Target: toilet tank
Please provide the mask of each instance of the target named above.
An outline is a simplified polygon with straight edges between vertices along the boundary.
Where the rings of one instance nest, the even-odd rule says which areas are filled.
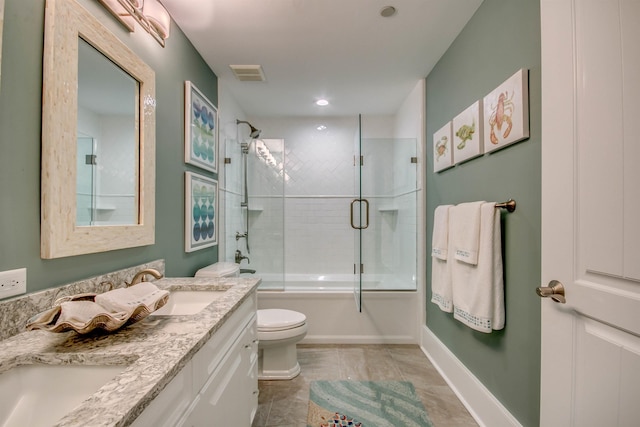
[[[235,277],[239,277],[240,265],[235,263],[229,262],[218,262],[205,267],[200,269],[195,273],[195,277],[206,278],[214,278]]]

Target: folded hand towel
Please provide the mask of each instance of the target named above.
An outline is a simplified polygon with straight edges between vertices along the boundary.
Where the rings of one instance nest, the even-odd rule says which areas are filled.
[[[60,314],[55,324],[59,325],[62,323],[69,323],[79,328],[83,327],[93,320],[96,316],[103,315],[108,315],[117,319],[125,319],[127,314],[123,312],[117,313],[108,313],[106,309],[93,301],[80,301],[68,301],[60,304]]]
[[[434,257],[432,259],[432,279],[431,284],[432,294],[431,301],[440,307],[441,310],[449,313],[453,312],[452,286],[451,273],[451,264],[456,262],[458,262],[452,259],[449,261],[442,260]]]
[[[456,206],[450,211],[450,222],[449,226],[451,241],[453,246],[455,259],[465,262],[472,265],[476,265],[478,261],[478,252],[480,233],[480,208],[486,202],[482,201],[477,202],[463,203]]]
[[[119,312],[123,311],[130,313],[141,304],[145,305],[150,312],[155,310],[156,303],[162,298],[170,292],[159,289],[150,282],[142,282],[126,288],[120,288],[100,294],[96,295],[95,301],[106,309],[111,312]]]
[[[486,333],[503,328],[505,322],[504,299],[503,270],[501,246],[500,212],[495,207],[495,203],[483,203],[481,208],[480,231],[477,266],[455,260],[452,269],[452,279],[454,318],[474,329]]]
[[[451,280],[451,263],[455,262],[451,254],[451,247],[448,243],[449,237],[449,212],[453,205],[444,205],[437,207],[434,213],[434,225],[432,239],[432,279],[431,284],[432,296],[431,301],[440,307],[440,309],[446,312],[453,312]]]
[[[447,258],[449,234],[449,211],[452,205],[442,205],[437,207],[434,212],[434,217],[432,239],[432,256],[445,261]]]

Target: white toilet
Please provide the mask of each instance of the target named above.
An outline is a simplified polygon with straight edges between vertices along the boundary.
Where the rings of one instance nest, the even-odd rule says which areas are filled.
[[[296,344],[306,336],[307,331],[306,316],[296,311],[280,309],[262,309],[257,311],[257,332],[259,343],[258,378],[264,380],[288,380],[297,376],[300,372],[300,366],[297,359]],[[195,277],[207,277],[211,278],[230,277],[239,277],[239,264],[228,262],[219,262],[203,268],[196,272]]]

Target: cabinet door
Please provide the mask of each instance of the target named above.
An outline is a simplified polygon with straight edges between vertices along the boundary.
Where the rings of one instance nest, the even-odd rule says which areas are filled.
[[[131,425],[133,427],[173,427],[177,425],[179,419],[192,402],[192,377],[191,362],[189,362],[171,381]]]
[[[253,337],[251,327],[247,327],[244,332],[224,358],[207,382],[198,396],[198,403],[188,417],[184,425],[192,427],[203,427],[215,425],[235,425],[242,426],[251,424],[252,410],[254,392],[258,386],[250,387],[247,378],[251,369]]]
[[[252,423],[258,408],[258,350],[257,327],[257,323],[255,319],[248,327],[248,332],[245,336],[245,342],[243,350],[247,359],[248,370],[246,371],[244,379],[245,383],[245,388],[248,398],[248,409],[250,416],[250,420]]]

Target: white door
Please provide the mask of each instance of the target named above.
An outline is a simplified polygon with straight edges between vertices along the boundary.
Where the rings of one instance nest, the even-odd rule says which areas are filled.
[[[544,285],[553,280],[561,282],[566,290],[566,304],[544,298],[542,305],[541,426],[640,426],[640,0],[541,0],[542,58],[542,276]]]

